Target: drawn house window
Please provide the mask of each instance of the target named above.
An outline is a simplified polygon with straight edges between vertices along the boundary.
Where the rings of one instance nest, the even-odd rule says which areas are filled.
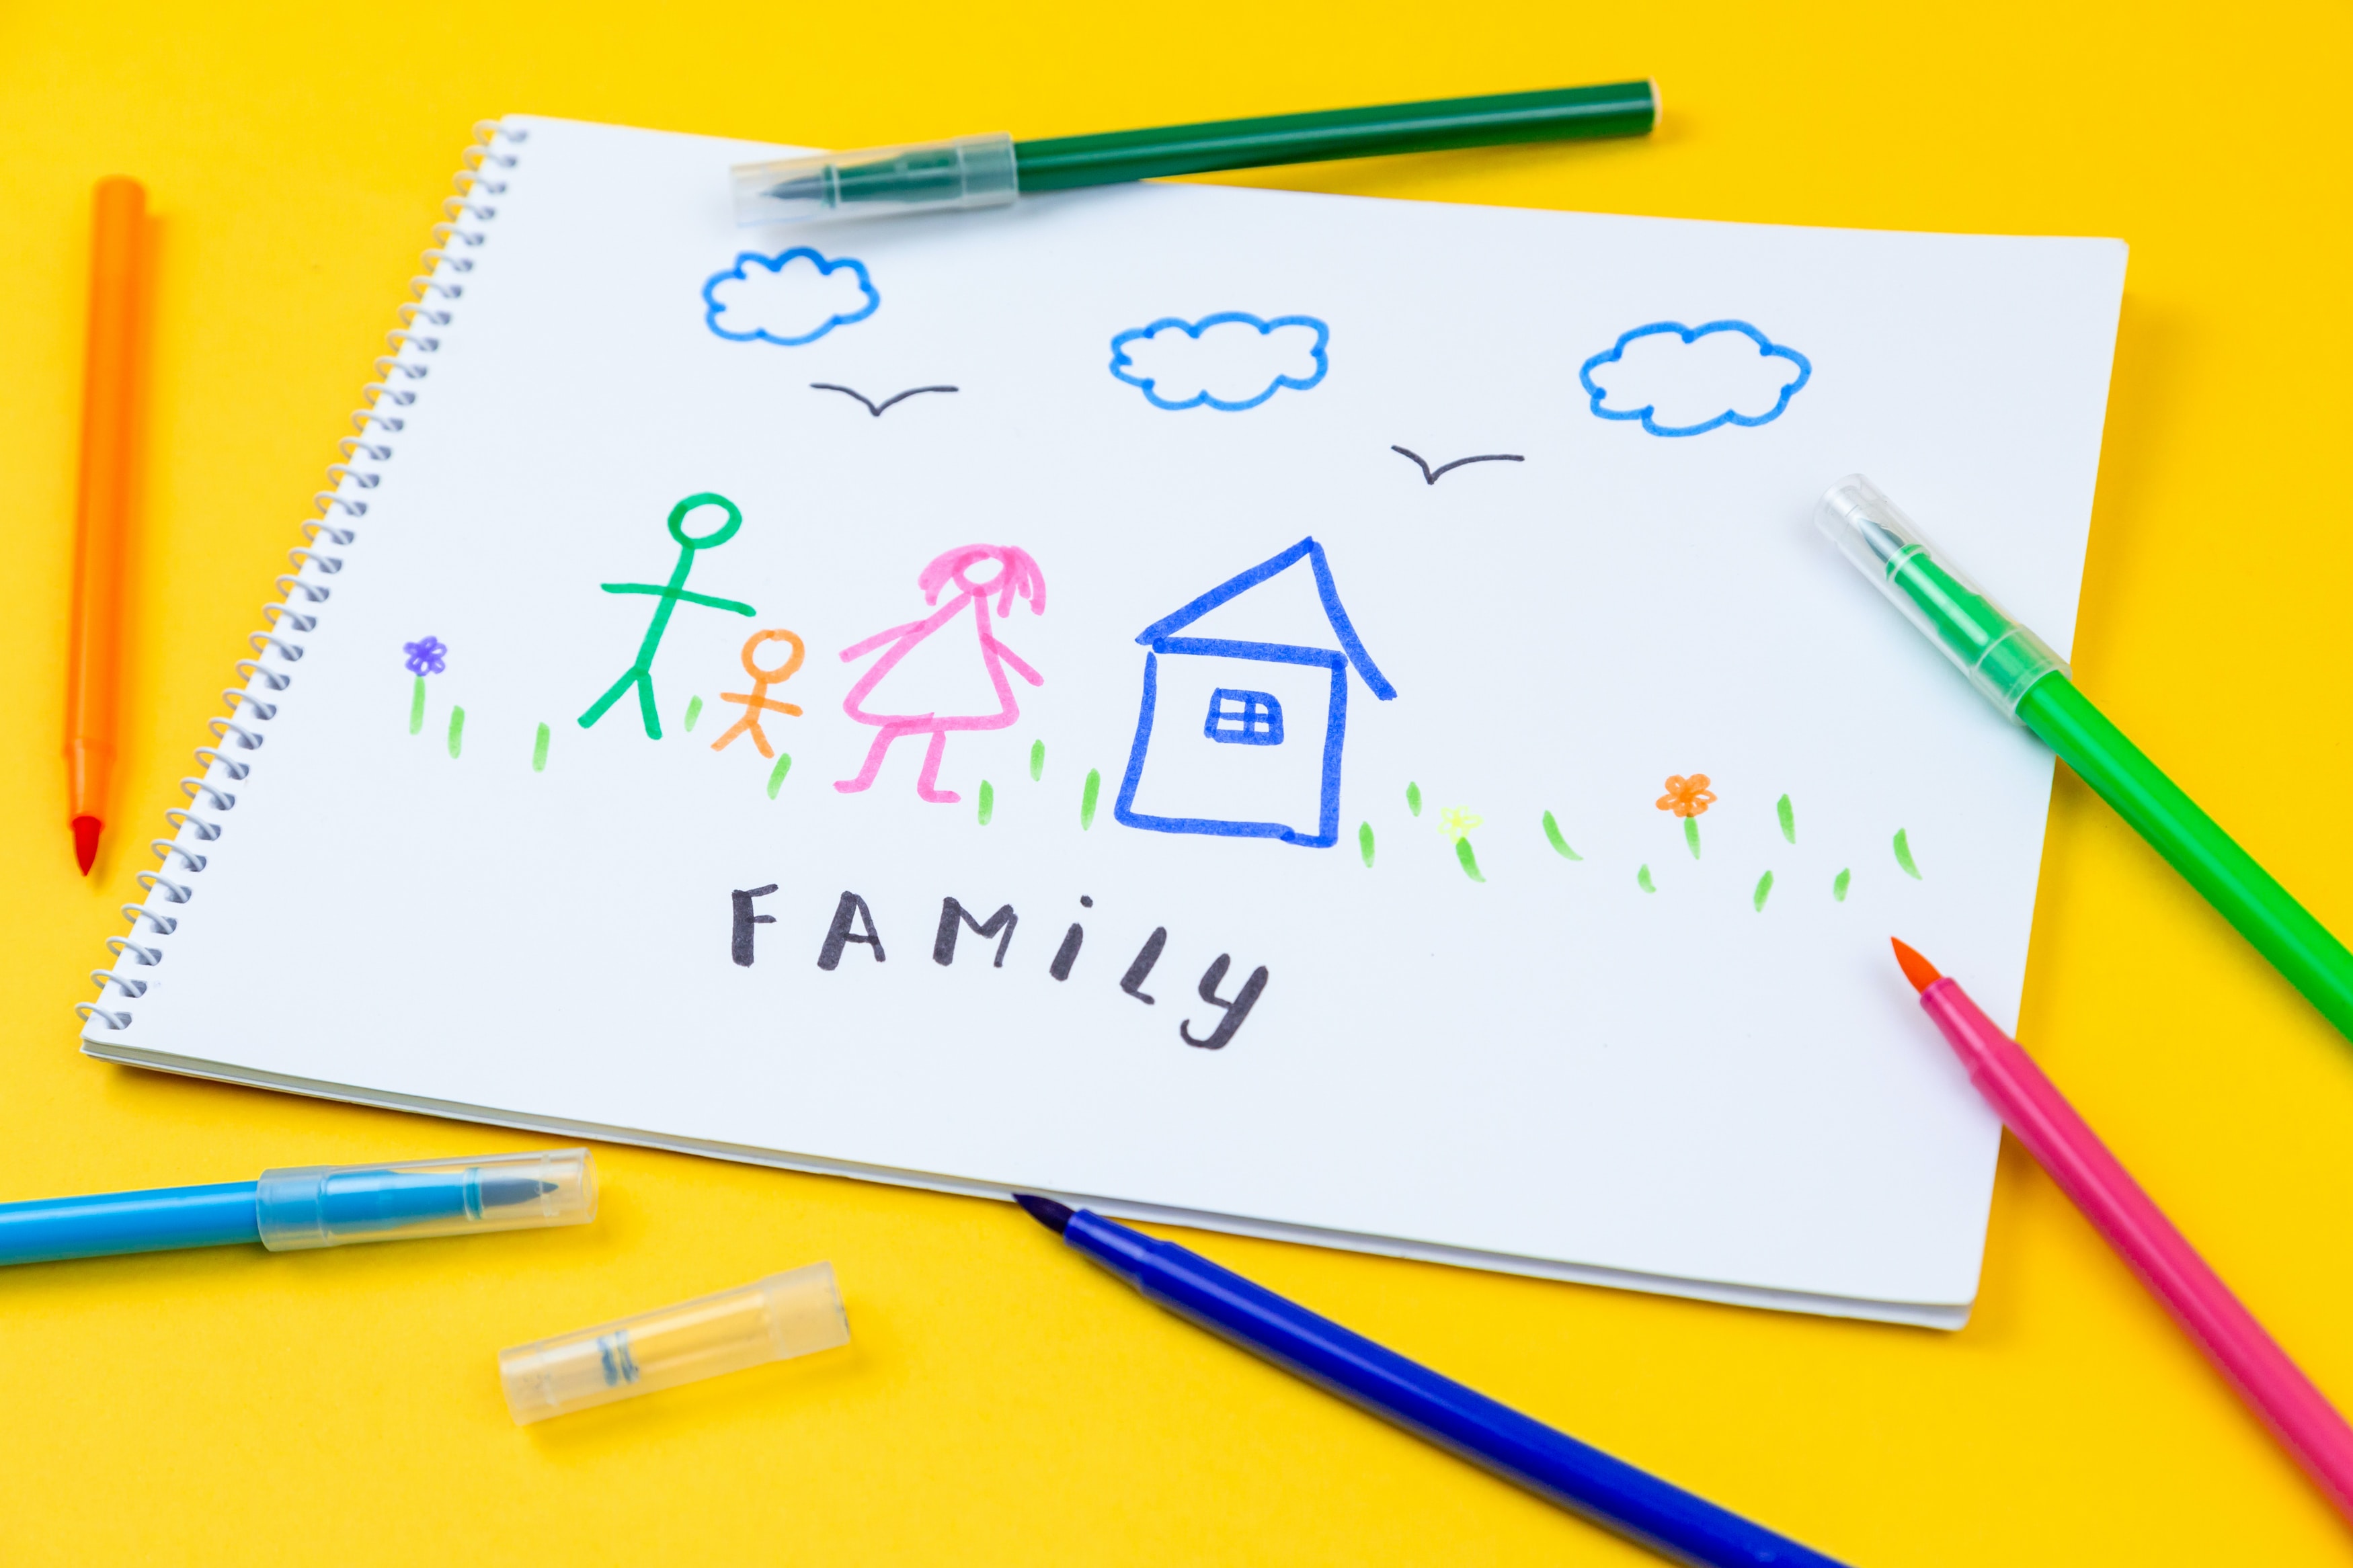
[[[1203,734],[1219,743],[1261,746],[1281,745],[1284,738],[1282,703],[1272,693],[1220,687],[1213,691]]]
[[[1124,826],[1165,833],[1270,838],[1313,848],[1336,843],[1350,671],[1384,702],[1398,695],[1358,639],[1341,602],[1322,547],[1310,537],[1219,585],[1145,629],[1136,640],[1146,647],[1138,727],[1113,815]],[[1219,628],[1251,629],[1263,636],[1271,626],[1287,628],[1291,641],[1197,635]],[[1197,628],[1195,624],[1254,589],[1256,595]]]

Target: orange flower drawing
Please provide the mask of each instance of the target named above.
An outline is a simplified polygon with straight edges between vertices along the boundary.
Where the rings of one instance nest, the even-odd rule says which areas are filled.
[[[1710,780],[1704,773],[1688,776],[1672,775],[1665,780],[1665,793],[1655,803],[1658,809],[1670,812],[1682,819],[1687,847],[1694,860],[1702,855],[1697,818],[1718,798],[1708,787]]]
[[[1703,815],[1718,797],[1709,789],[1710,777],[1703,773],[1688,776],[1671,775],[1664,782],[1665,794],[1655,802],[1658,809],[1670,811],[1677,816],[1688,819]]]

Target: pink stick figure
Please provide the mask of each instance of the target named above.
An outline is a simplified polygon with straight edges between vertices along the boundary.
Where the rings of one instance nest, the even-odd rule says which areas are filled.
[[[990,597],[996,596],[997,618],[1008,617],[1017,595],[1029,599],[1033,614],[1042,614],[1046,594],[1041,574],[1032,557],[1018,547],[973,544],[948,551],[928,564],[918,580],[927,604],[935,604],[951,580],[960,592],[926,618],[882,630],[840,652],[846,663],[888,645],[887,650],[852,687],[842,703],[846,715],[880,729],[857,778],[835,783],[838,791],[855,794],[871,787],[890,745],[903,736],[921,733],[931,736],[916,784],[916,794],[926,802],[955,803],[961,795],[935,788],[947,731],[994,730],[1012,725],[1019,712],[1006,674],[1008,664],[1032,686],[1043,685],[1043,677],[998,640],[990,630]],[[984,713],[955,714],[872,711],[865,705],[877,688],[913,650],[964,613],[968,606],[980,660],[997,699],[995,710]]]

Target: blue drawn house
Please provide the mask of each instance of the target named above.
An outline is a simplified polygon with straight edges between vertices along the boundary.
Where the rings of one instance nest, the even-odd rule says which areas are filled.
[[[1212,589],[1138,635],[1147,651],[1138,727],[1113,813],[1124,825],[1159,832],[1271,838],[1313,847],[1331,847],[1337,840],[1349,668],[1383,701],[1398,695],[1360,643],[1340,600],[1322,547],[1310,537]],[[1303,562],[1322,612],[1313,644],[1183,635],[1198,620]],[[1222,621],[1252,619],[1245,613],[1219,617]]]

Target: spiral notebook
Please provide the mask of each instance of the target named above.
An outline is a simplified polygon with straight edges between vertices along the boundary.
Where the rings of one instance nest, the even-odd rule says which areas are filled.
[[[2063,651],[2071,640],[2125,261],[2116,241],[1834,231],[1473,207],[1198,186],[1128,186],[1029,198],[1005,209],[787,230],[735,229],[727,172],[765,146],[520,116],[499,122],[305,557],[82,1035],[101,1059],[481,1121],[987,1196],[1038,1190],[1115,1215],[1720,1300],[1955,1326],[1975,1296],[1999,1130],[1915,1010],[1884,944],[1900,931],[2006,1015],[2020,994],[2052,769],[1811,531],[1814,499],[1848,471],[1865,470]]]

